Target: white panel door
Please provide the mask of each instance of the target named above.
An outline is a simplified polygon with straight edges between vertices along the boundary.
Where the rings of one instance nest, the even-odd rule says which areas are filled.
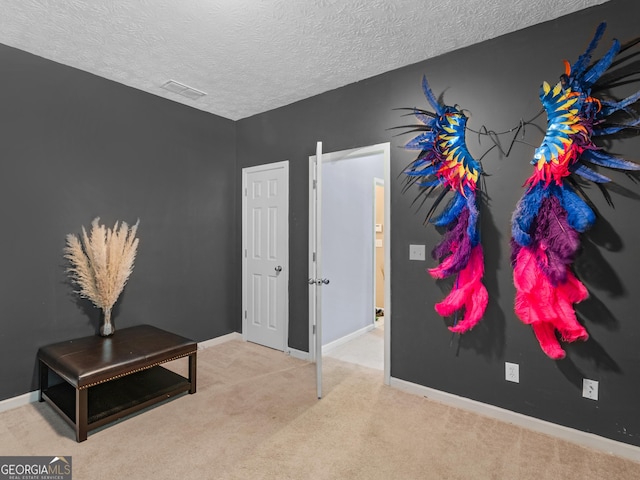
[[[244,273],[243,278],[243,334],[246,340],[282,351],[287,350],[288,316],[288,161],[248,168],[243,170],[243,185],[244,189],[243,208]]]

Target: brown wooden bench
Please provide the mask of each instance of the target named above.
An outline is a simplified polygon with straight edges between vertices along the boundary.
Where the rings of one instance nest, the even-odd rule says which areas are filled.
[[[196,393],[196,371],[197,343],[188,339],[149,325],[141,325],[120,330],[110,337],[90,336],[41,347],[38,353],[40,369],[40,401],[46,401],[74,428],[77,442],[87,440],[87,432],[183,392]],[[183,357],[189,357],[188,377],[184,377],[161,366],[161,364]],[[50,370],[65,381],[50,385]]]

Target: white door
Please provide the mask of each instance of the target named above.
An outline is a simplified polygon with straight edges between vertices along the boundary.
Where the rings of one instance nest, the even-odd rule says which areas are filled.
[[[321,194],[322,178],[321,174],[322,154],[322,143],[318,142],[316,148],[316,156],[310,158],[310,183],[309,187],[310,197],[310,210],[309,229],[310,243],[309,266],[309,305],[310,327],[310,341],[309,346],[312,360],[316,361],[316,372],[317,394],[318,399],[322,398],[322,314],[321,310],[322,302],[322,286],[328,284],[329,280],[322,277],[321,246],[321,201]]]
[[[243,339],[282,351],[288,350],[288,221],[288,161],[243,169]]]
[[[339,152],[328,153],[323,155],[319,144],[316,156],[309,158],[309,208],[309,281],[310,285],[309,296],[309,334],[310,357],[317,362],[318,397],[321,398],[322,376],[322,296],[324,291],[329,301],[332,292],[340,286],[328,282],[332,281],[330,272],[323,272],[322,217],[322,163],[344,159],[357,158],[373,155],[382,155],[384,166],[384,182],[390,186],[390,143],[385,143]],[[390,189],[385,187],[384,196],[384,224],[389,227],[383,229],[383,252],[385,265],[384,286],[385,323],[384,334],[384,380],[386,384],[390,384],[390,339],[391,335],[390,260]],[[373,305],[367,306],[373,311]]]

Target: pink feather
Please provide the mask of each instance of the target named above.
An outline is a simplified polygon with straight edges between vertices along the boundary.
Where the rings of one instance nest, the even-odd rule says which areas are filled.
[[[564,358],[565,354],[558,341],[555,334],[556,330],[562,335],[563,340],[570,342],[589,339],[586,329],[579,323],[572,305],[588,298],[588,291],[568,268],[565,281],[557,285],[553,285],[540,266],[545,263],[537,259],[544,255],[544,251],[535,252],[525,246],[518,253],[514,267],[514,282],[516,289],[515,312],[524,323],[531,325],[543,351],[552,358],[557,359]]]
[[[553,326],[543,322],[532,324],[533,331],[544,353],[551,358],[556,360],[563,359],[566,354],[564,350],[561,347],[555,335],[555,332]]]
[[[457,250],[457,246],[456,248],[452,249],[452,254],[450,255],[444,260],[436,267],[428,269],[429,274],[434,278],[441,279],[446,277],[445,273],[453,264],[455,260],[455,251]]]
[[[484,274],[484,264],[482,246],[479,244],[473,248],[467,265],[459,273],[456,279],[454,288],[442,301],[435,305],[435,310],[442,316],[450,316],[464,307],[465,313],[463,319],[454,326],[448,328],[455,333],[463,333],[474,327],[482,319],[488,303],[488,293],[481,280]]]
[[[529,248],[521,248],[517,255],[513,273],[514,283],[518,291],[529,292],[533,291],[536,286],[537,280],[536,276],[540,273],[535,256],[534,256]]]

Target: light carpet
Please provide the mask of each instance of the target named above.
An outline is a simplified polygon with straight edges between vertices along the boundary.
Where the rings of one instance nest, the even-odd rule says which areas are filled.
[[[640,478],[640,464],[455,408],[383,385],[383,372],[325,357],[324,399],[316,400],[315,365],[270,349],[242,341],[230,341],[198,352],[198,392],[194,395],[183,395],[125,419],[89,433],[88,441],[77,443],[72,429],[45,403],[29,404],[0,414],[0,455],[72,456],[74,480],[111,479],[464,479],[572,480]],[[187,360],[173,362],[170,368],[185,373]]]

